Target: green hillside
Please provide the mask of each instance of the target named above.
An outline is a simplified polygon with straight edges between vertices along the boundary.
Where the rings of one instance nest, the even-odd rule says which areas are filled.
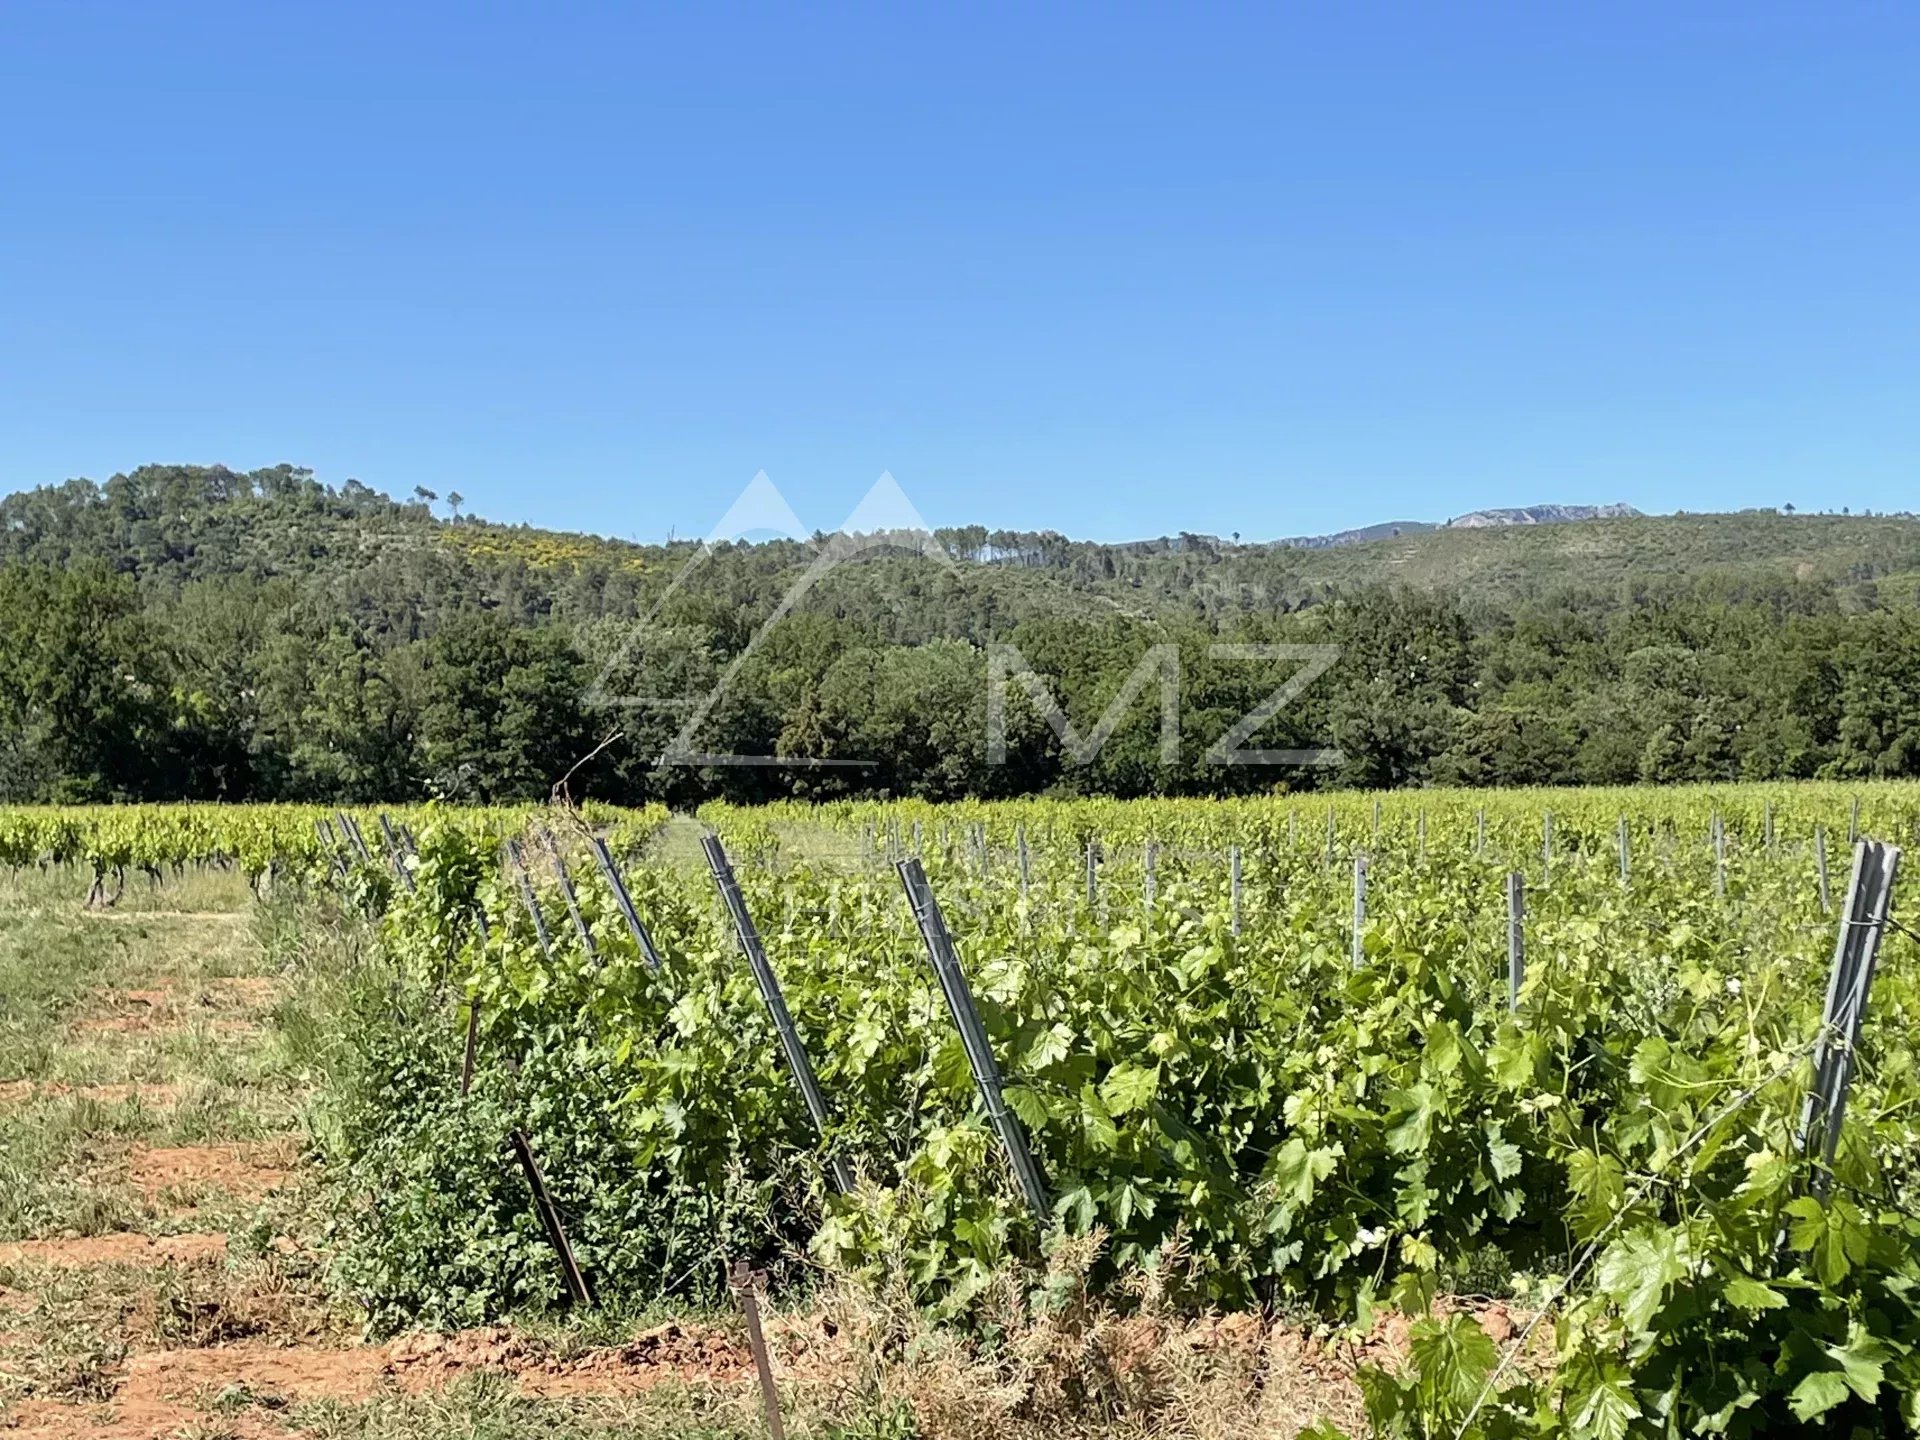
[[[1500,527],[1446,528],[1323,548],[1224,541],[1194,534],[1118,545],[1079,541],[1051,532],[1013,532],[969,525],[936,532],[957,569],[986,571],[1018,610],[1047,588],[1152,597],[1203,614],[1227,599],[1259,608],[1288,609],[1360,587],[1385,584],[1445,590],[1464,603],[1503,606],[1569,589],[1619,598],[1696,587],[1767,589],[1786,583],[1815,586],[1849,604],[1910,603],[1920,574],[1920,519],[1913,516],[1790,515],[1758,509],[1734,514],[1649,516]],[[0,499],[0,559],[67,564],[92,558],[152,585],[175,586],[217,577],[343,577],[427,554],[453,570],[484,576],[529,572],[549,577],[580,575],[612,581],[619,600],[663,587],[698,548],[694,543],[648,544],[449,516],[443,499],[399,501],[351,481],[336,490],[290,465],[242,474],[218,467],[147,466],[100,484],[77,480]],[[781,543],[732,547],[726,570],[776,575],[800,569],[814,554],[809,546]],[[933,575],[943,568],[916,556],[898,563]]]
[[[352,482],[336,489],[291,466],[241,474],[216,467],[151,466],[96,484],[78,480],[0,499],[0,798],[502,798],[537,795],[615,729],[622,735],[575,777],[575,785],[620,801],[846,793],[1209,792],[1346,784],[1610,782],[1920,773],[1920,519],[1753,513],[1446,528],[1338,546],[1232,543],[1192,534],[1116,546],[970,525],[937,531],[938,556],[909,545],[830,568],[777,626],[766,624],[821,555],[823,540],[749,545],[641,544],[451,516],[457,496],[396,500]],[[1010,704],[1005,764],[986,753],[989,646],[1012,644],[1084,736],[1153,645],[1178,647],[1181,754],[1162,764],[1153,686],[1086,765],[1024,699]],[[1335,644],[1340,662],[1257,735],[1257,748],[1338,747],[1341,763],[1309,770],[1210,764],[1206,749],[1285,680],[1293,663],[1221,659],[1212,645]],[[725,767],[656,764],[670,750],[780,758],[806,765]]]
[[[1909,597],[1920,568],[1920,518],[1806,515],[1751,511],[1734,514],[1648,516],[1531,526],[1435,530],[1401,540],[1312,552],[1307,572],[1339,585],[1389,577],[1416,585],[1443,587],[1494,600],[1534,593],[1561,584],[1626,592],[1690,582],[1709,575],[1724,579],[1807,582],[1847,590],[1872,582],[1890,582]]]

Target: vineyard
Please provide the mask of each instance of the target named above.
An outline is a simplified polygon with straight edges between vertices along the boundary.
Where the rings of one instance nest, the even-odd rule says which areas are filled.
[[[1414,1317],[1406,1364],[1362,1372],[1375,1431],[1406,1435],[1905,1434],[1920,1428],[1920,994],[1887,849],[1920,834],[1920,788],[1873,785],[1361,795],[1295,800],[705,806],[695,827],[659,812],[416,809],[348,814],[298,806],[0,811],[0,862],[75,866],[95,907],[186,864],[233,865],[267,902],[335,909],[370,933],[361,1044],[314,1127],[336,1209],[337,1279],[381,1329],[470,1326],[531,1309],[720,1297],[728,1264],[744,1261],[798,1292],[826,1273],[892,1291],[980,1341],[984,1297],[1076,1237],[1099,1237],[1094,1286],[1120,1303],[1149,1274],[1189,1313],[1262,1308],[1363,1332],[1388,1310]],[[1453,1297],[1507,1298],[1528,1323],[1497,1344]]]

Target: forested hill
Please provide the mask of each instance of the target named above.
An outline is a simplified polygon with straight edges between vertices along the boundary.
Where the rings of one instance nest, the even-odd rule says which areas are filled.
[[[1725,594],[1758,593],[1785,581],[1811,582],[1857,608],[1915,603],[1920,590],[1920,518],[1755,512],[1594,519],[1556,524],[1372,527],[1325,540],[1241,542],[1190,534],[1117,544],[1077,541],[1053,532],[1014,532],[975,525],[941,530],[935,536],[955,566],[992,571],[1009,596],[1033,595],[1012,572],[1039,572],[1065,590],[1108,589],[1132,603],[1207,613],[1226,605],[1294,609],[1360,586],[1383,584],[1447,589],[1465,603],[1499,607],[1569,589],[1591,592],[1596,604],[1705,583]],[[0,498],[0,559],[60,564],[96,561],[162,589],[218,577],[352,577],[406,556],[440,574],[496,583],[528,575],[541,595],[567,589],[570,602],[618,612],[691,557],[697,543],[642,545],[590,535],[494,524],[461,512],[462,498],[419,490],[404,503],[351,480],[337,489],[290,465],[241,474],[218,466],[147,466],[98,485],[81,479]],[[805,566],[810,548],[777,543],[730,547],[727,568],[769,575]]]
[[[353,482],[331,489],[301,470],[150,466],[97,485],[79,480],[0,499],[0,798],[173,797],[383,799],[536,795],[616,727],[623,736],[580,772],[573,789],[621,799],[890,791],[944,796],[1060,787],[1126,793],[1362,784],[1567,782],[1920,772],[1920,519],[1750,512],[1428,528],[1342,544],[1244,543],[1194,535],[1115,545],[969,525],[832,566],[779,625],[761,627],[823,552],[823,543],[645,545],[480,521],[452,494],[398,501]],[[1178,646],[1183,738],[1179,763],[1162,766],[1154,683],[1091,764],[1074,764],[1030,703],[1010,702],[1006,764],[987,763],[987,645],[1012,643],[1084,735],[1151,646]],[[1203,752],[1294,667],[1209,655],[1222,642],[1335,643],[1342,659],[1248,744],[1255,747],[1339,746],[1341,765],[1304,771],[1209,764]],[[656,767],[654,761],[716,686],[719,695],[690,741],[694,751],[872,763],[864,769]]]

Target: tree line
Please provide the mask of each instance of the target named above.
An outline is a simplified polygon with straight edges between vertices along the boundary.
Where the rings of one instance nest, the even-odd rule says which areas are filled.
[[[1561,784],[1920,775],[1920,611],[1876,592],[1876,570],[1806,579],[1760,567],[1589,588],[1541,576],[1520,597],[1353,579],[1331,584],[1286,554],[1257,557],[1264,579],[1253,604],[1224,582],[1201,545],[1168,545],[1117,577],[1093,547],[973,529],[940,533],[954,563],[899,549],[834,569],[779,623],[766,623],[820,544],[643,547],[433,518],[426,493],[402,504],[359,485],[336,491],[287,466],[248,475],[197,467],[150,467],[99,486],[78,482],[0,500],[0,800],[499,800],[541,797],[566,774],[573,794],[626,802],[886,794],[944,798],[1032,793],[1203,794],[1354,786]],[[1339,763],[1301,768],[1213,763],[1206,752],[1274,692],[1301,663],[1220,655],[1222,645],[1336,646],[1338,661],[1246,740],[1246,749],[1337,748]],[[1019,683],[1006,687],[1003,756],[987,745],[995,646],[1011,646],[1084,740],[1144,660],[1153,668],[1091,758],[1073,753]],[[1162,680],[1177,687],[1178,753],[1166,762]],[[779,759],[784,764],[701,764],[711,754]]]

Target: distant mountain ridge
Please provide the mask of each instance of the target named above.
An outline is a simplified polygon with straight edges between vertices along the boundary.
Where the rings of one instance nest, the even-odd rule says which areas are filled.
[[[1289,537],[1267,543],[1277,548],[1326,549],[1422,534],[1444,528],[1488,528],[1504,526],[1549,524],[1600,519],[1645,518],[1643,511],[1624,503],[1593,505],[1545,504],[1521,507],[1485,509],[1467,513],[1442,523],[1416,520],[1394,520],[1322,535]]]
[[[1553,504],[1474,511],[1446,522],[1450,528],[1482,528],[1513,525],[1530,525],[1602,519],[1630,519],[1645,518],[1645,514],[1629,504],[1616,503],[1600,505],[1565,505]]]
[[[1171,617],[1286,613],[1380,584],[1445,592],[1453,602],[1493,614],[1570,587],[1625,603],[1651,588],[1692,590],[1709,583],[1744,594],[1779,585],[1812,586],[1855,608],[1920,604],[1920,516],[1794,513],[1789,506],[1716,514],[1643,515],[1629,505],[1541,505],[1470,512],[1448,521],[1394,520],[1318,536],[1249,541],[1191,532],[1123,543],[1076,540],[1055,531],[1012,531],[976,524],[935,529],[950,568],[934,579],[925,554],[903,554],[836,573],[835,587],[889,587],[888,622],[902,629],[901,596],[914,596],[913,634],[999,632],[1027,618],[1076,613],[1088,603]],[[96,483],[80,479],[0,497],[0,569],[17,560],[67,567],[96,561],[166,592],[224,576],[298,585],[336,602],[360,589],[396,629],[423,630],[448,597],[540,618],[557,608],[576,618],[646,611],[700,547],[690,540],[647,543],[434,513],[441,499],[423,488],[403,502],[350,479],[337,488],[290,464],[244,473],[217,466],[153,465]],[[810,563],[821,538],[722,546],[726,558],[704,561],[690,589],[719,616],[737,617]],[[964,626],[953,617],[968,605],[978,613]]]
[[[1401,520],[1380,523],[1319,536],[1291,537],[1272,542],[1274,546],[1282,548],[1323,549],[1365,543],[1431,531],[1439,527],[1434,522]]]

